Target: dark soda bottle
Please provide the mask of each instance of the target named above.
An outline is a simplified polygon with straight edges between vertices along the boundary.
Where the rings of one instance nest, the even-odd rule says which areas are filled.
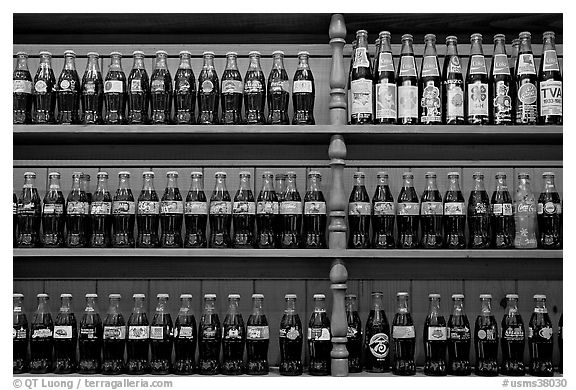
[[[555,35],[553,31],[548,31],[543,34],[543,57],[540,63],[540,68],[538,81],[539,89],[539,105],[540,109],[539,116],[539,123],[545,125],[562,125],[563,121],[563,83],[555,46]]]
[[[98,172],[97,177],[97,187],[92,197],[92,201],[90,209],[90,233],[89,246],[95,248],[105,248],[111,246],[112,209],[112,198],[108,188],[108,172]]]
[[[228,52],[226,55],[226,66],[222,76],[221,87],[221,101],[222,107],[221,124],[242,124],[242,114],[243,86],[241,74],[238,69],[236,52]]]
[[[414,323],[408,307],[408,302],[409,296],[407,292],[397,292],[397,311],[394,317],[392,325],[392,339],[394,347],[394,362],[392,368],[393,374],[405,376],[414,375],[416,370],[414,357],[415,349],[415,340],[416,340]]]
[[[250,180],[250,172],[243,171],[239,173],[240,185],[235,195],[232,210],[232,223],[233,227],[232,246],[235,248],[253,248],[255,243],[255,222],[256,206]]]
[[[438,58],[436,50],[436,36],[433,34],[426,34],[425,39],[425,46],[420,78],[419,83],[419,115],[421,124],[442,124],[442,114],[443,110],[442,103],[442,97],[440,91],[442,83]]]
[[[299,125],[315,125],[314,113],[315,93],[315,87],[314,78],[309,65],[309,53],[306,51],[300,51],[298,54],[298,65],[293,80],[293,84],[292,97],[294,114],[293,115],[292,124]]]
[[[272,52],[273,60],[272,68],[268,78],[267,90],[268,112],[267,124],[289,124],[288,109],[290,92],[288,76],[284,66],[284,52],[280,51],[276,51]]]
[[[59,374],[68,374],[76,372],[77,366],[76,352],[78,339],[78,332],[76,319],[72,309],[72,295],[64,293],[60,295],[61,301],[61,306],[58,314],[54,322],[54,373]]]
[[[185,220],[186,230],[184,244],[185,248],[190,248],[207,247],[206,233],[208,216],[208,205],[204,191],[203,177],[202,172],[191,172],[191,183],[189,191],[186,198],[185,207]]]
[[[314,309],[311,315],[308,326],[308,349],[310,358],[308,371],[310,375],[329,375],[331,359],[330,354],[332,347],[331,339],[330,322],[325,305],[325,294],[314,294]]]
[[[513,208],[512,199],[507,187],[506,178],[506,174],[502,172],[497,172],[495,176],[496,180],[496,188],[492,195],[491,202],[491,247],[498,249],[506,249],[513,248],[515,231],[515,223],[513,213]]]
[[[494,52],[490,74],[489,94],[492,105],[491,113],[493,120],[493,124],[498,125],[509,125],[513,124],[514,112],[513,98],[514,94],[514,87],[513,78],[510,72],[509,64],[505,46],[505,36],[502,34],[496,34],[494,37]]]
[[[159,225],[160,201],[154,186],[154,172],[147,171],[143,173],[143,186],[140,194],[138,198],[138,210],[136,219],[138,232],[136,240],[136,246],[143,248],[154,248],[159,246]]]
[[[41,206],[40,200],[35,182],[36,176],[35,172],[24,172],[24,183],[21,194],[18,200],[18,219],[17,246],[23,248],[32,248],[40,245]]]
[[[246,325],[246,339],[247,361],[246,367],[248,375],[265,375],[269,373],[268,353],[270,333],[267,318],[263,311],[263,305],[264,295],[260,294],[253,294],[252,299],[253,303],[252,312],[247,321]]]
[[[448,187],[444,199],[444,240],[445,244],[448,249],[465,249],[466,245],[465,229],[466,215],[466,210],[464,198],[459,185],[460,176],[458,172],[448,172]]]
[[[133,51],[133,66],[128,77],[128,82],[127,103],[128,107],[127,122],[130,124],[140,124],[148,122],[148,113],[150,102],[150,82],[149,77],[145,68],[144,60],[145,56],[144,52],[140,51]]]
[[[17,236],[18,215],[18,199],[15,193],[13,193],[13,247],[17,247],[17,241],[18,235]]]
[[[56,79],[51,65],[52,53],[43,50],[40,54],[40,61],[38,69],[34,79],[33,102],[33,115],[32,119],[33,123],[37,123],[42,124],[55,122],[56,92],[57,88]]]
[[[285,249],[293,249],[301,247],[302,235],[302,201],[296,185],[296,173],[291,171],[286,173],[286,186],[280,206],[281,231],[280,246]]]
[[[245,372],[245,368],[243,359],[244,353],[244,346],[246,339],[246,332],[242,316],[238,309],[240,298],[240,294],[228,294],[228,309],[223,323],[222,338],[223,359],[222,362],[222,373],[226,375],[239,375]]]
[[[326,209],[326,202],[323,194],[320,188],[322,178],[320,173],[316,171],[310,171],[308,174],[308,188],[304,198],[303,234],[303,243],[305,248],[316,249],[326,248],[326,226],[327,222]]]
[[[231,198],[226,186],[226,172],[215,172],[215,186],[210,199],[210,216],[209,214],[210,226],[209,247],[218,248],[227,248],[231,246],[231,221],[232,205]]]
[[[157,294],[158,300],[155,313],[150,324],[150,344],[151,354],[150,367],[152,375],[162,375],[169,374],[172,370],[172,352],[174,329],[171,317],[167,306],[169,294]]]
[[[366,249],[370,247],[370,230],[369,232],[372,205],[365,186],[365,176],[364,172],[354,172],[354,185],[349,198],[348,209],[348,221],[349,227],[348,248],[353,249]]]
[[[297,296],[294,294],[285,294],[285,307],[283,315],[280,322],[279,335],[280,359],[280,364],[279,369],[280,375],[287,376],[293,376],[302,375],[303,369],[302,359],[301,359],[303,339],[303,330],[300,318],[296,310],[296,304]]]
[[[29,124],[32,120],[32,78],[28,66],[28,54],[25,52],[18,52],[16,55],[17,58],[16,67],[13,72],[13,124]]]
[[[154,124],[168,124],[171,122],[172,100],[173,89],[172,84],[172,78],[167,66],[167,52],[162,50],[156,51],[156,58],[154,70],[150,78],[150,90],[151,112],[151,122]]]
[[[265,108],[266,92],[265,76],[261,68],[260,61],[261,54],[257,51],[251,51],[249,54],[249,66],[244,79],[244,100],[246,123],[249,124],[265,124],[265,117],[264,112]]]
[[[563,373],[563,314],[561,314],[560,319],[558,325],[558,335],[559,355],[559,365],[558,369],[559,373]]]
[[[179,66],[175,74],[174,81],[174,112],[175,110],[174,121],[177,124],[193,124],[195,120],[196,90],[196,82],[193,70],[191,64],[191,53],[188,51],[182,51],[179,53],[180,61]]]
[[[283,217],[280,213],[280,206],[284,199],[286,194],[286,185],[287,175],[283,173],[279,173],[281,174],[276,174],[274,178],[275,182],[275,189],[277,197],[278,203],[278,214],[276,220],[275,233],[276,231],[276,244],[278,248],[281,248],[281,243],[283,227],[282,225]]]
[[[424,374],[430,376],[445,376],[447,373],[447,361],[446,357],[448,332],[445,318],[440,312],[440,302],[441,298],[440,294],[432,293],[428,295],[429,301],[429,311],[425,321],[423,334],[425,361],[424,368]]]
[[[43,293],[37,294],[38,306],[36,311],[33,317],[30,329],[30,364],[29,366],[31,374],[44,374],[52,371],[53,355],[53,337],[54,327],[48,304],[49,296]]]
[[[525,343],[526,340],[524,323],[517,306],[518,302],[518,294],[506,294],[507,304],[506,311],[502,321],[502,334],[501,338],[502,358],[501,374],[508,376],[521,376],[525,375],[524,357]]]
[[[102,373],[106,375],[114,375],[124,373],[125,369],[125,363],[124,359],[126,342],[126,324],[123,316],[119,309],[121,294],[109,294],[109,307],[105,318],[103,322],[103,350]]]
[[[118,188],[112,202],[112,219],[113,223],[112,236],[112,246],[118,248],[129,248],[134,247],[135,201],[130,186],[130,172],[122,170],[119,174],[119,183]]]
[[[544,187],[539,196],[537,209],[538,217],[538,244],[540,248],[549,249],[558,249],[562,247],[562,206],[560,196],[557,191],[554,182],[554,172],[544,172],[542,175],[544,183]]]
[[[448,325],[448,373],[452,375],[461,376],[471,375],[470,353],[471,335],[471,330],[469,322],[464,310],[464,294],[452,294],[453,306],[453,311],[449,318]]]
[[[214,52],[208,51],[203,53],[203,67],[198,79],[198,116],[197,123],[202,125],[209,124],[218,124],[218,113],[219,97],[220,93],[218,76],[214,66]]]
[[[89,174],[83,173],[81,177],[80,184],[81,191],[85,193],[86,195],[88,206],[88,211],[85,220],[86,227],[87,241],[89,240],[91,233],[90,219],[92,199],[92,194],[90,191],[90,186],[91,178]]]
[[[102,322],[96,304],[97,298],[97,294],[89,294],[85,294],[86,302],[86,306],[80,322],[79,331],[79,353],[78,372],[82,374],[95,374],[100,373],[101,367],[101,359],[103,335],[103,329]]]
[[[397,120],[397,89],[394,64],[390,40],[392,35],[387,31],[383,31],[378,34],[380,42],[375,60],[374,70],[375,106],[375,118],[374,123],[379,124],[395,124]]]
[[[174,366],[174,373],[178,375],[189,375],[194,373],[195,363],[195,358],[197,335],[196,321],[192,309],[192,294],[180,294],[181,306],[174,325],[174,353],[175,357]]]
[[[389,371],[390,367],[390,333],[389,324],[383,306],[383,292],[372,292],[371,296],[372,302],[372,306],[365,327],[364,350],[364,366],[367,371],[380,373]]]
[[[82,111],[81,112],[81,118],[82,124],[102,124],[102,116],[104,93],[104,87],[102,75],[99,66],[99,54],[95,52],[90,52],[87,54],[88,58],[86,69],[82,78],[80,90]]]
[[[420,212],[421,236],[420,246],[425,249],[438,249],[443,247],[443,208],[442,197],[438,189],[435,172],[428,172],[425,174],[426,182],[426,187],[421,197]]]
[[[178,172],[170,170],[167,174],[167,184],[163,195],[161,199],[160,210],[160,222],[161,228],[160,245],[164,248],[181,248],[183,243],[182,240],[182,226],[184,206],[181,194],[178,185]]]
[[[480,172],[473,172],[474,187],[470,193],[467,212],[468,226],[468,246],[473,249],[488,249],[490,246],[490,201],[489,196],[484,186],[484,175]]]
[[[64,247],[65,212],[65,200],[60,185],[60,172],[49,172],[49,189],[45,196],[43,201],[42,224],[42,235],[41,240],[43,247]]]
[[[127,346],[127,370],[128,374],[142,375],[148,373],[150,369],[150,365],[148,360],[150,337],[150,328],[144,305],[145,298],[145,294],[133,294],[134,303],[134,307],[127,323],[127,331],[128,335],[126,344]]]
[[[516,67],[518,58],[520,43],[520,39],[516,38],[512,40],[512,52],[510,56],[509,62],[510,66],[510,74],[511,74],[514,81],[516,72]]]
[[[488,82],[489,82],[485,59],[482,47],[482,34],[476,33],[471,35],[471,49],[466,80],[466,118],[468,124],[479,125],[489,124],[490,101],[488,96],[489,88]]]
[[[373,248],[380,249],[395,248],[394,228],[395,220],[395,202],[389,186],[388,176],[388,172],[377,172],[377,178],[378,182],[376,188],[372,201],[372,244]]]
[[[396,222],[397,220],[397,232],[398,236],[397,243],[398,248],[403,249],[414,249],[418,247],[419,211],[420,206],[413,182],[415,176],[410,172],[406,172],[402,174],[403,180],[403,186],[398,196]]]
[[[104,124],[123,124],[125,120],[125,110],[127,98],[127,92],[126,77],[121,65],[122,59],[122,54],[118,52],[112,52],[110,55],[111,62],[104,83]],[[128,87],[132,92],[132,84]]]
[[[548,377],[554,375],[553,364],[553,331],[552,324],[546,306],[546,295],[542,295],[534,294],[535,307],[529,322],[528,333],[528,341],[530,361],[529,366],[530,375],[535,376]]]
[[[257,198],[256,211],[256,247],[263,249],[271,249],[277,247],[277,238],[276,234],[279,211],[279,205],[273,182],[274,176],[271,172],[267,171],[262,174],[262,188]]]
[[[350,105],[351,116],[351,120],[350,124],[368,124],[373,123],[373,84],[373,75],[372,66],[369,59],[368,48],[368,33],[364,30],[359,30],[356,32],[357,46],[355,49],[350,81],[351,107]]]
[[[537,200],[531,188],[530,177],[528,173],[522,172],[518,174],[518,185],[514,195],[514,216],[515,224],[514,247],[518,249],[530,249],[537,248]]]
[[[412,44],[413,40],[413,36],[409,34],[403,34],[402,39],[401,54],[397,77],[398,95],[398,124],[411,125],[418,123],[418,78],[413,48]]]
[[[13,296],[13,374],[20,374],[28,371],[29,364],[28,353],[28,344],[30,337],[30,333],[26,316],[22,309],[22,306],[24,295],[16,292]]]
[[[535,125],[538,120],[538,81],[533,54],[531,47],[531,35],[528,31],[519,33],[520,45],[515,76],[515,90],[517,94],[516,101],[516,124],[531,125]]]
[[[447,50],[444,61],[442,85],[443,115],[443,122],[449,125],[460,125],[465,123],[464,110],[464,79],[462,73],[462,67],[457,48],[457,36],[447,36],[446,41]]]
[[[58,80],[57,89],[56,87],[57,94],[58,112],[57,123],[62,124],[76,124],[80,122],[79,116],[80,102],[80,88],[81,86],[79,78],[75,65],[76,54],[71,50],[64,51],[64,66]]]
[[[497,376],[498,374],[498,328],[496,320],[491,310],[491,302],[492,296],[489,294],[480,294],[481,306],[481,312],[476,318],[474,334],[474,341],[476,357],[475,370],[475,374],[479,376]]]
[[[66,202],[66,246],[70,248],[79,248],[87,246],[88,241],[87,222],[89,215],[89,205],[86,193],[81,188],[82,172],[74,172],[72,175],[72,187],[68,195]]]
[[[222,329],[218,315],[215,310],[215,306],[216,294],[204,294],[204,307],[201,318],[198,331],[198,344],[199,352],[198,365],[199,373],[203,375],[214,375],[219,374],[221,370],[220,357],[220,347],[222,340]]]
[[[347,337],[346,348],[348,352],[348,371],[351,373],[357,373],[362,371],[362,325],[360,317],[358,313],[357,298],[356,294],[347,294],[345,297],[345,304],[347,323]]]

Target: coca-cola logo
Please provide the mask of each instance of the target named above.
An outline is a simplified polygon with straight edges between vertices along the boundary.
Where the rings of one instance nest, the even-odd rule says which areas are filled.
[[[370,352],[377,358],[384,358],[388,355],[389,349],[389,336],[383,333],[377,333],[371,337],[369,344]]]
[[[495,68],[500,69],[502,69],[508,67],[508,63],[506,59],[495,58]]]
[[[524,203],[520,203],[519,205],[518,203],[517,211],[520,213],[530,213],[534,212],[534,205],[532,204]]]
[[[549,339],[552,337],[553,331],[551,327],[544,327],[539,330],[539,335],[543,338],[548,340]]]
[[[460,62],[459,57],[455,56],[452,56],[450,60],[451,65],[457,67],[461,66],[460,65]]]
[[[551,214],[555,212],[556,208],[556,207],[553,202],[548,202],[544,205],[544,209],[546,213]]]
[[[106,328],[105,332],[105,336],[108,338],[118,338],[121,336],[121,332],[120,328]]]
[[[530,83],[526,83],[521,86],[518,91],[518,96],[522,103],[527,104],[532,104],[536,102],[537,96],[537,92],[536,87],[534,84]]]
[[[557,59],[556,54],[555,52],[549,54],[547,53],[545,62],[547,66],[548,65],[554,65],[557,63]]]
[[[63,329],[59,328],[61,329],[57,329],[53,332],[57,335],[60,336],[65,336],[67,335],[67,331],[64,329]]]
[[[202,91],[205,93],[209,93],[213,91],[214,86],[211,80],[204,80],[202,84]]]
[[[445,339],[445,335],[441,328],[437,328],[433,330],[431,334],[431,337],[435,339]]]

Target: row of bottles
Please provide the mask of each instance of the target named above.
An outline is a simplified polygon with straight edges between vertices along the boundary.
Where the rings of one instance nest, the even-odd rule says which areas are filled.
[[[196,84],[189,51],[180,51],[180,65],[173,80],[167,66],[168,53],[157,50],[154,68],[150,78],[144,65],[145,54],[141,51],[133,51],[134,65],[127,79],[122,67],[122,53],[111,52],[109,69],[104,80],[99,67],[99,54],[94,52],[89,52],[86,70],[81,80],[76,70],[75,63],[76,54],[69,49],[64,53],[65,64],[57,81],[51,66],[52,53],[44,51],[40,52],[40,65],[33,80],[27,65],[28,54],[24,52],[17,53],[17,64],[13,74],[13,123],[106,124],[195,124],[287,124],[314,125],[315,82],[309,64],[309,53],[304,51],[298,53],[299,64],[292,80],[292,98],[294,113],[292,120],[287,116],[290,97],[290,82],[284,64],[284,52],[278,51],[272,52],[273,64],[267,83],[260,64],[261,53],[254,51],[249,52],[249,65],[243,81],[237,63],[237,52],[226,53],[226,65],[220,81],[214,65],[215,52],[203,52],[204,63]],[[268,105],[268,116],[264,115],[266,101]],[[196,114],[196,99],[199,108]]]
[[[348,210],[349,238],[348,247],[358,249],[370,248],[433,249],[445,248],[454,249],[486,249],[490,248],[503,249],[513,248],[524,249],[534,248],[557,249],[562,248],[562,206],[560,197],[555,187],[553,172],[543,172],[544,188],[537,199],[532,189],[528,173],[518,173],[518,186],[512,198],[508,189],[505,172],[496,173],[496,187],[490,198],[484,184],[484,174],[478,171],[473,174],[474,186],[470,191],[467,208],[463,193],[460,188],[460,176],[458,172],[448,172],[448,188],[443,198],[438,189],[435,172],[426,172],[426,186],[419,201],[413,182],[414,174],[406,171],[403,175],[403,186],[395,201],[389,185],[388,172],[379,172],[377,186],[371,202],[365,186],[365,173],[354,172],[354,185],[349,199]]]
[[[563,83],[555,46],[555,34],[551,31],[543,33],[543,53],[538,74],[531,46],[531,33],[521,32],[518,39],[514,41],[511,65],[505,47],[506,39],[503,34],[495,34],[492,65],[488,71],[482,44],[482,35],[477,33],[471,35],[471,46],[467,74],[464,78],[455,36],[447,36],[446,41],[447,48],[442,72],[440,67],[436,47],[436,36],[430,33],[425,36],[425,45],[421,70],[418,77],[411,34],[403,34],[401,52],[397,73],[393,61],[391,45],[391,34],[387,31],[380,32],[376,45],[376,56],[372,62],[368,53],[368,33],[364,30],[358,30],[353,47],[353,59],[350,66],[348,87],[349,93],[349,124],[396,124],[411,125],[415,124],[532,125],[561,125],[563,120]]]

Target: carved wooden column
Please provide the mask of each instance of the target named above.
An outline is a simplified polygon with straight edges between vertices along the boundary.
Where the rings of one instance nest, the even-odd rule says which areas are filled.
[[[346,147],[342,135],[333,135],[330,142],[329,154],[332,177],[331,189],[329,203],[330,216],[329,231],[329,248],[333,250],[346,250],[346,223],[347,199],[344,190],[344,170],[346,154]],[[347,271],[341,259],[336,258],[332,265],[330,273],[331,287],[333,295],[333,302],[331,318],[332,345],[331,358],[331,376],[348,376],[348,352],[346,348],[347,322],[345,311],[345,302]],[[333,52],[330,79],[330,125],[346,125],[347,121],[346,77],[343,64],[343,48],[345,44],[346,29],[343,16],[339,14],[332,15],[329,31],[330,43]]]

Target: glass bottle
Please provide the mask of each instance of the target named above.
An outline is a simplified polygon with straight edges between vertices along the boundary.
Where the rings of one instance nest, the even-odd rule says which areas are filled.
[[[330,325],[330,321],[326,312],[325,303],[325,294],[314,294],[314,309],[309,321],[308,328],[308,345],[310,358],[308,371],[310,375],[329,375],[331,359],[330,354],[332,347]]]
[[[60,178],[61,176],[59,172],[50,172],[48,176],[49,178],[49,189],[45,196],[43,201],[42,220],[42,235],[41,242],[44,247],[64,247],[65,211],[65,201],[60,184]]]
[[[426,187],[421,197],[420,212],[421,236],[421,247],[425,249],[438,249],[443,247],[443,208],[442,197],[438,189],[435,172],[428,172],[425,174],[426,182]]]
[[[315,125],[314,113],[315,93],[315,85],[314,78],[309,65],[309,53],[306,51],[300,51],[298,54],[298,63],[296,71],[294,75],[293,82],[292,98],[294,115],[293,114],[292,124],[299,125]]]
[[[268,374],[269,370],[268,356],[269,338],[270,338],[268,322],[266,316],[263,311],[263,305],[264,295],[260,294],[252,294],[252,312],[247,321],[246,334],[247,366],[246,368],[249,375],[263,375]]]
[[[353,249],[365,249],[370,247],[370,233],[369,228],[372,209],[372,205],[365,185],[365,176],[364,172],[354,172],[354,185],[349,198],[348,209],[348,221],[349,227],[348,244],[348,248]]]
[[[371,64],[369,59],[368,48],[368,35],[366,30],[360,30],[356,31],[357,47],[354,52],[354,56],[350,81],[351,105],[349,109],[351,110],[351,120],[350,124],[354,125],[359,124],[369,124],[373,122],[373,88],[372,84],[373,80],[373,73]]]
[[[126,341],[126,324],[120,308],[121,295],[113,293],[109,295],[109,305],[107,313],[103,323],[103,350],[102,373],[108,375],[116,375],[125,372],[125,364],[124,360]]]
[[[18,200],[18,212],[17,246],[21,248],[32,248],[40,245],[41,206],[37,188],[35,183],[36,175],[34,172],[24,172],[24,182],[21,194]]]
[[[285,294],[285,306],[283,315],[280,322],[279,336],[280,358],[280,364],[279,369],[280,375],[287,376],[293,376],[302,375],[303,370],[302,359],[303,330],[300,318],[296,310],[296,304],[297,296],[294,294]]]
[[[544,183],[543,191],[539,194],[537,209],[538,231],[538,246],[547,249],[558,249],[562,247],[562,223],[563,219],[561,198],[555,186],[554,181],[555,176],[553,172],[544,172],[542,176]]]
[[[538,81],[533,54],[531,47],[531,34],[528,32],[521,32],[519,35],[520,43],[515,76],[516,106],[516,119],[515,123],[521,125],[533,125],[537,124],[538,118]]]
[[[218,76],[214,66],[214,52],[208,51],[203,53],[203,66],[198,78],[198,116],[197,123],[202,125],[209,124],[218,124],[218,113],[219,97],[220,93]]]
[[[171,123],[172,100],[173,89],[172,84],[172,78],[167,66],[167,52],[160,50],[156,52],[156,59],[154,69],[150,79],[150,90],[151,112],[151,122],[155,124],[167,124]]]
[[[195,358],[197,335],[196,321],[193,313],[192,304],[192,294],[180,294],[181,305],[174,325],[174,353],[175,357],[174,364],[174,373],[178,375],[189,375],[194,373],[195,363]]]
[[[392,369],[393,374],[405,376],[410,375],[414,375],[416,371],[414,356],[415,350],[415,340],[416,340],[414,323],[408,307],[408,302],[409,296],[407,292],[397,292],[397,310],[392,323],[392,338],[394,346],[394,361]]]
[[[174,330],[172,320],[167,306],[170,295],[161,293],[157,295],[157,304],[154,315],[150,324],[150,342],[151,358],[150,363],[151,373],[155,375],[165,375],[171,373],[172,369],[172,354]]]
[[[57,123],[62,124],[78,124],[80,121],[79,117],[80,101],[80,88],[81,86],[75,63],[76,54],[71,50],[66,50],[64,53],[64,65],[58,80],[57,94],[58,112]]]
[[[127,328],[128,338],[126,343],[127,349],[127,370],[128,374],[141,375],[148,373],[150,369],[149,359],[150,329],[149,323],[144,305],[145,299],[145,294],[133,294],[134,306],[127,323]]]
[[[158,235],[159,223],[160,201],[154,186],[154,172],[147,171],[142,173],[143,183],[141,192],[138,198],[138,210],[136,219],[138,234],[137,232],[136,246],[142,248],[154,248],[159,246],[159,233]]]
[[[289,95],[290,97],[288,76],[284,64],[284,52],[280,51],[276,51],[272,53],[273,59],[272,69],[268,78],[267,92],[268,108],[268,124],[290,124],[288,113]]]
[[[345,297],[345,306],[347,322],[347,337],[346,348],[348,352],[348,371],[351,373],[357,373],[362,371],[362,325],[360,317],[358,313],[357,296],[354,294],[347,294]]]
[[[226,375],[238,375],[244,373],[245,369],[243,360],[244,350],[244,346],[246,339],[246,332],[243,319],[238,307],[240,299],[240,294],[228,294],[228,309],[223,324],[222,344],[223,350],[222,373]]]
[[[125,120],[125,112],[127,96],[126,77],[122,67],[122,54],[118,52],[112,52],[110,55],[110,61],[109,69],[104,82],[104,124],[123,124]],[[130,90],[132,90],[132,86],[130,86]]]
[[[133,66],[128,78],[128,111],[127,120],[129,124],[140,124],[147,123],[149,118],[148,113],[150,102],[150,94],[151,90],[150,85],[150,80],[144,64],[145,55],[144,52],[138,50],[133,52]]]
[[[471,328],[468,319],[464,311],[464,294],[452,294],[453,306],[453,311],[449,318],[448,325],[448,371],[449,375],[464,376],[471,374],[470,356]]]
[[[490,200],[484,186],[484,176],[482,172],[473,172],[474,187],[470,193],[467,212],[468,226],[468,246],[473,249],[486,249],[490,247]]]
[[[249,65],[244,80],[244,100],[246,123],[249,124],[265,124],[265,118],[264,114],[266,95],[266,87],[264,74],[260,65],[260,60],[261,54],[257,51],[251,51],[249,54]]]
[[[552,323],[546,307],[546,295],[537,294],[533,296],[535,302],[535,306],[529,322],[528,332],[529,362],[529,372],[531,376],[550,377],[554,375],[553,360],[553,332]]]
[[[424,374],[430,376],[443,376],[447,374],[447,361],[446,357],[447,349],[447,339],[448,335],[445,317],[440,312],[440,304],[441,298],[440,294],[432,293],[428,295],[429,303],[429,308],[428,315],[425,321],[423,334],[425,361],[424,368]]]
[[[98,172],[97,177],[97,188],[93,195],[90,211],[90,221],[91,219],[89,246],[95,248],[105,248],[111,246],[112,210],[112,198],[108,188],[108,172]]]
[[[204,189],[203,175],[202,172],[191,172],[191,181],[190,188],[186,197],[184,215],[186,230],[184,244],[185,248],[190,248],[207,247],[207,242],[206,235],[208,216],[208,205]]]
[[[281,230],[280,244],[283,249],[293,249],[301,247],[302,237],[302,200],[298,191],[296,183],[296,173],[291,171],[286,173],[286,187],[280,206]]]
[[[308,174],[308,188],[304,198],[303,234],[303,244],[305,248],[313,249],[326,248],[326,229],[327,225],[326,206],[326,202],[320,186],[322,178],[320,173],[316,171],[310,171]]]
[[[502,359],[501,374],[508,376],[525,376],[524,355],[525,345],[526,339],[524,323],[518,309],[518,294],[507,294],[506,297],[507,302],[504,316],[502,320],[502,335],[501,339]]]
[[[182,237],[182,227],[184,208],[182,197],[178,185],[178,171],[170,171],[166,173],[167,179],[166,187],[161,199],[160,208],[160,225],[161,229],[160,244],[162,248],[181,248],[183,244]]]
[[[242,124],[242,118],[243,83],[241,75],[238,69],[236,52],[228,52],[226,55],[226,66],[222,76],[221,87],[222,112],[221,119],[221,124]]]
[[[383,31],[379,33],[380,44],[378,47],[378,51],[376,56],[374,69],[375,75],[374,79],[375,109],[375,123],[380,124],[396,124],[397,118],[397,89],[394,64],[390,40],[392,35],[387,31]]]
[[[89,214],[89,205],[86,193],[81,189],[82,172],[74,172],[72,175],[72,187],[68,195],[66,202],[66,246],[70,248],[78,248],[85,247],[88,242],[87,221]]]
[[[188,51],[182,51],[179,53],[180,61],[179,66],[175,74],[174,81],[174,112],[175,110],[174,120],[176,124],[193,124],[195,120],[196,90],[196,82],[193,70],[191,64],[191,53]]]
[[[398,236],[397,243],[398,248],[403,249],[414,249],[418,247],[419,210],[420,206],[413,182],[415,176],[410,172],[406,172],[402,174],[403,180],[403,186],[398,196],[397,205],[397,232]]]
[[[476,355],[475,374],[479,376],[494,376],[498,375],[498,347],[499,343],[498,336],[498,328],[496,320],[491,309],[491,302],[492,296],[489,294],[480,294],[481,306],[481,311],[476,320],[474,334],[474,342]]]
[[[44,374],[52,371],[53,359],[53,346],[54,342],[53,338],[54,328],[53,322],[48,304],[49,298],[47,294],[41,293],[37,295],[38,306],[31,323],[30,332],[30,374]]]
[[[77,364],[76,353],[78,338],[77,322],[72,309],[72,295],[64,293],[60,295],[61,301],[60,309],[54,322],[54,373],[59,374],[68,374],[76,372],[77,368]]]
[[[514,247],[518,249],[529,249],[537,247],[537,207],[536,198],[531,188],[530,174],[522,172],[518,174],[518,185],[514,197],[514,214],[515,226]]]
[[[254,243],[256,205],[251,184],[251,174],[247,171],[243,171],[239,173],[240,185],[235,195],[232,210],[232,223],[233,227],[232,246],[235,248],[254,248]]]
[[[30,331],[28,327],[28,321],[26,316],[22,309],[24,295],[19,293],[14,293],[13,296],[13,374],[18,374],[27,372],[29,367],[28,350],[28,345],[30,338]]]
[[[201,318],[198,331],[198,345],[199,349],[198,368],[199,373],[203,375],[214,375],[219,374],[221,370],[220,357],[220,347],[222,340],[222,330],[219,318],[215,308],[216,294],[204,294],[204,307]]]
[[[446,39],[446,55],[444,61],[442,85],[442,100],[444,101],[443,110],[443,121],[449,125],[461,125],[465,123],[464,114],[464,79],[462,73],[462,68],[460,59],[457,48],[457,36],[448,36]]]
[[[398,124],[411,125],[418,123],[418,78],[413,48],[412,44],[413,40],[413,36],[409,34],[403,34],[402,39],[401,54],[397,77],[398,95]]]
[[[506,249],[513,248],[514,244],[515,226],[515,219],[513,215],[513,207],[512,198],[509,193],[506,181],[506,174],[502,172],[497,172],[495,177],[496,179],[496,188],[492,195],[491,202],[491,244],[493,248],[500,249]]]
[[[271,249],[277,247],[277,239],[276,235],[279,213],[279,205],[273,182],[274,176],[272,172],[267,171],[262,174],[262,188],[257,198],[256,211],[256,247],[263,249]]]
[[[100,373],[101,367],[101,360],[103,331],[102,322],[98,310],[96,302],[97,302],[98,294],[85,294],[86,304],[79,326],[79,361],[78,366],[80,374],[95,374]]]
[[[445,244],[448,249],[464,249],[466,246],[465,227],[466,217],[466,210],[464,198],[459,185],[459,180],[460,176],[458,172],[448,172],[448,187],[444,199],[444,240]]]
[[[210,226],[209,247],[218,248],[227,248],[231,246],[231,221],[232,205],[231,198],[226,186],[226,172],[215,172],[215,186],[210,199]]]
[[[490,101],[488,96],[489,88],[488,83],[489,79],[482,47],[482,34],[476,33],[471,35],[471,51],[466,80],[466,116],[468,124],[479,125],[489,124]]]
[[[104,93],[104,87],[102,75],[99,66],[99,54],[95,52],[90,52],[87,54],[88,58],[86,69],[82,78],[80,92],[81,90],[81,103],[82,107],[81,118],[82,124],[101,124],[103,120],[102,116]]]
[[[32,78],[28,66],[28,54],[25,52],[18,52],[16,55],[17,59],[16,63],[16,67],[13,72],[13,124],[29,124],[32,120],[32,103],[33,99],[32,90]]]
[[[365,328],[364,349],[364,366],[367,371],[380,373],[389,371],[390,367],[390,333],[389,324],[384,311],[383,302],[383,292],[372,292],[371,296],[372,304]]]
[[[57,90],[56,79],[51,64],[52,56],[51,52],[43,51],[39,53],[40,57],[40,63],[36,74],[34,78],[32,122],[38,124],[55,123],[56,92]]]
[[[439,63],[436,48],[436,36],[433,34],[426,34],[425,41],[424,55],[423,59],[419,84],[419,98],[420,102],[419,106],[420,124],[442,124],[442,114],[443,110],[442,103],[442,97],[440,91],[442,84]]]
[[[134,247],[135,242],[134,238],[135,206],[134,197],[131,190],[130,183],[130,172],[126,171],[118,172],[119,180],[118,188],[112,202],[112,219],[113,223],[112,236],[112,246],[119,248],[129,248]]]
[[[388,172],[377,172],[377,186],[372,201],[372,243],[372,247],[378,249],[391,248],[395,248],[394,226],[395,222],[395,203],[389,185]]]
[[[498,125],[509,125],[513,124],[514,112],[513,98],[514,85],[512,75],[511,76],[505,45],[505,36],[502,34],[496,34],[494,37],[494,52],[490,75],[489,94],[492,105],[491,115],[493,120],[493,124]]]
[[[539,123],[545,125],[562,125],[563,121],[563,81],[557,56],[555,45],[555,35],[553,31],[548,31],[543,34],[543,57],[540,63],[540,68],[538,81],[539,95],[538,93],[540,111],[539,112]]]

